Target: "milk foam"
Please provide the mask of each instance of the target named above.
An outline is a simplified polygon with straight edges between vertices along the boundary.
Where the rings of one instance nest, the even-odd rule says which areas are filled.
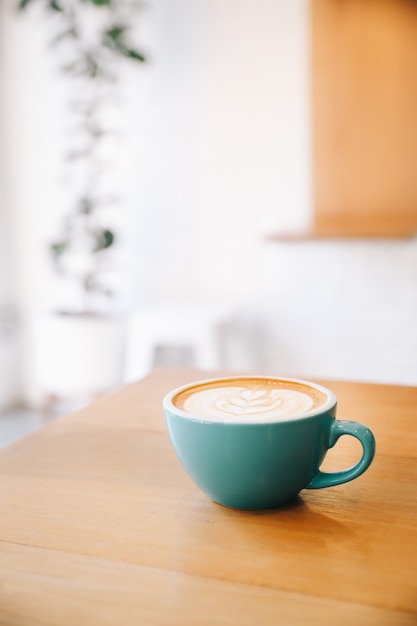
[[[246,382],[238,379],[227,384],[213,384],[197,386],[177,396],[174,402],[177,406],[192,416],[210,420],[216,422],[238,422],[279,421],[283,419],[290,419],[313,410],[325,402],[326,396],[317,390],[304,385],[286,384],[282,381],[261,382],[254,380]]]
[[[243,387],[231,387],[222,389],[197,391],[184,402],[184,411],[197,415],[204,416],[214,421],[237,417],[242,421],[248,416],[260,416],[266,418],[289,417],[306,412],[312,408],[313,402],[310,396],[301,392],[287,389],[255,390],[250,390]]]

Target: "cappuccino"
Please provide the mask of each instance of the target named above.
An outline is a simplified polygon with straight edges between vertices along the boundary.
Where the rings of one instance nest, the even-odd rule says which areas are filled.
[[[328,398],[324,392],[312,386],[291,380],[262,377],[237,377],[203,382],[186,388],[175,395],[172,399],[173,404],[192,418],[199,418],[209,421],[217,422],[238,423],[273,422],[294,419],[302,415],[308,414],[323,406]]]

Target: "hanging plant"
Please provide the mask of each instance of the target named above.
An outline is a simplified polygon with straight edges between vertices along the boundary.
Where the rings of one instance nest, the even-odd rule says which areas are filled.
[[[145,57],[129,40],[133,14],[143,6],[133,0],[20,0],[19,10],[24,12],[37,6],[42,16],[49,16],[54,32],[49,44],[54,49],[60,74],[70,80],[72,97],[69,105],[74,125],[65,159],[65,167],[67,174],[71,171],[75,180],[76,195],[64,218],[56,236],[49,245],[50,258],[58,275],[65,279],[76,280],[83,297],[82,310],[91,311],[97,306],[98,297],[113,295],[113,290],[107,279],[110,254],[117,241],[117,233],[108,219],[109,206],[114,207],[117,203],[117,197],[104,188],[110,166],[103,156],[103,147],[114,134],[106,121],[106,109],[109,103],[114,101],[121,63],[144,63]]]

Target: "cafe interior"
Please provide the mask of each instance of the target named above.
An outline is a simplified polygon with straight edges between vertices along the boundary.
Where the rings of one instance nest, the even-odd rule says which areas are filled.
[[[136,7],[114,2],[123,26],[114,26],[111,13],[97,58],[78,57],[59,10],[40,9],[34,1],[0,4],[0,410],[8,442],[49,419],[164,367],[195,367],[209,374],[210,370],[417,386],[417,68],[417,4],[409,0],[358,1],[320,0],[151,0]],[[94,15],[83,16],[80,4],[87,42],[93,39],[97,21]]]
[[[417,426],[417,1],[410,0],[2,0],[0,8],[0,626],[238,626],[415,626],[417,622]]]

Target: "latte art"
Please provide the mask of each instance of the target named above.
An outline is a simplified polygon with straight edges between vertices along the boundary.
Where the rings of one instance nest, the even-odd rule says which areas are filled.
[[[224,380],[219,383],[211,382],[192,387],[177,395],[173,400],[174,404],[191,416],[204,418],[211,421],[232,422],[276,421],[283,419],[290,419],[309,412],[322,405],[326,400],[326,395],[314,388],[309,386],[277,379],[268,379],[244,378],[238,379]]]

